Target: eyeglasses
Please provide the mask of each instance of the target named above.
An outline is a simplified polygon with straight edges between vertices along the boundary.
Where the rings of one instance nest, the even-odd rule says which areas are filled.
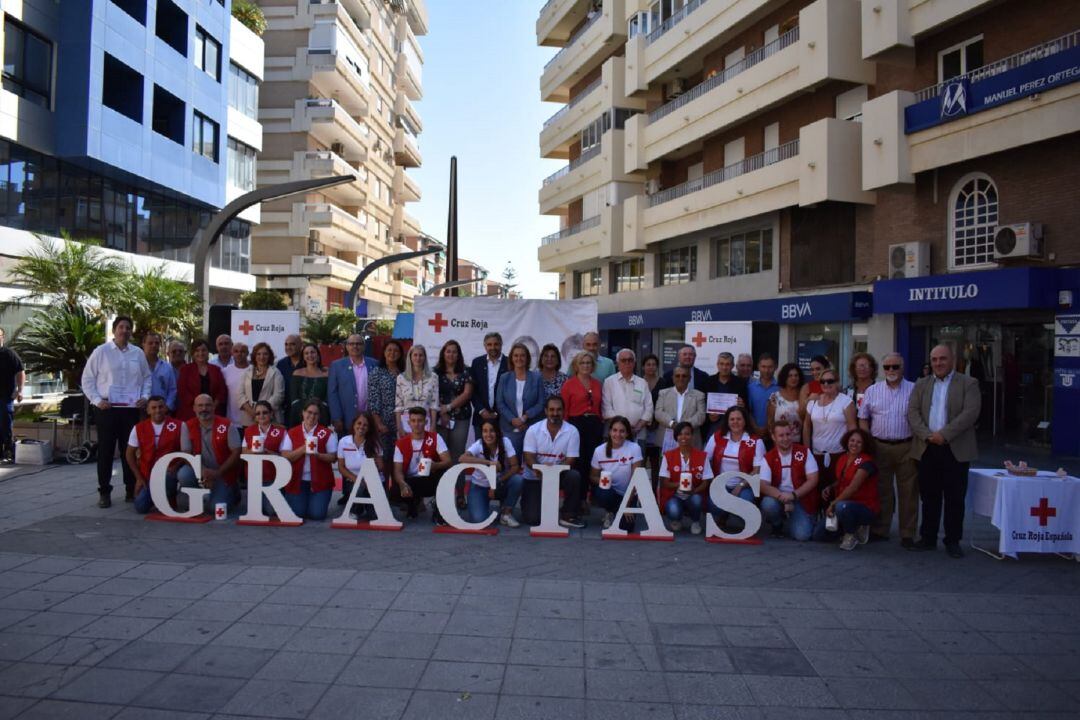
[[[838,382],[833,379],[823,379],[819,381],[822,386],[830,386],[834,385]]]
[[[884,370],[888,371],[893,370],[899,370],[902,366],[899,364],[886,364],[882,366]]]
[[[347,342],[346,345],[349,346],[362,346],[363,344],[364,343],[356,342]]]

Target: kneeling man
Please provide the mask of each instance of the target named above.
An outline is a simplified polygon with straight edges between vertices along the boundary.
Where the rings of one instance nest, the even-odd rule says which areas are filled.
[[[158,459],[168,454],[181,451],[190,452],[191,445],[187,427],[184,423],[168,417],[166,401],[161,395],[149,397],[146,407],[148,417],[135,425],[129,436],[125,459],[135,478],[134,493],[134,506],[137,513],[144,514],[150,511],[153,506],[149,486],[149,479],[154,465]],[[194,473],[187,464],[177,467],[178,463],[170,467],[166,476],[166,491],[171,505],[176,503],[178,476],[184,476],[190,481],[194,481]]]
[[[787,421],[781,420],[774,423],[772,434],[775,445],[765,456],[760,472],[761,511],[765,521],[772,526],[774,536],[782,536],[785,532],[795,540],[805,541],[811,538],[818,514],[818,466],[812,454],[806,446],[792,442],[792,429]]]

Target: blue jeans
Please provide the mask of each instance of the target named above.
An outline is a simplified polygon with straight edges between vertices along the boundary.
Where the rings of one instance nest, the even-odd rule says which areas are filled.
[[[490,506],[491,500],[488,496],[489,487],[471,483],[467,497],[467,518],[469,522],[476,523],[483,522],[490,512]],[[520,474],[516,474],[509,477],[504,484],[498,487],[495,496],[500,499],[500,511],[511,510],[517,503],[523,487],[524,480]]]
[[[226,503],[230,511],[239,503],[240,496],[238,488],[231,487],[220,478],[214,485],[210,492],[203,500],[203,512],[211,515],[217,503]],[[194,488],[199,486],[198,481],[190,465],[184,464],[177,472],[178,485],[182,488]]]
[[[686,498],[682,498],[677,495],[672,496],[667,502],[665,510],[667,517],[672,521],[679,521],[684,513],[689,514],[692,521],[698,521],[701,516],[702,510],[704,506],[703,496],[699,493],[695,493]]]
[[[286,501],[295,514],[302,519],[317,521],[325,520],[327,516],[329,503],[333,490],[329,489],[317,492],[311,492],[311,482],[300,481],[300,493],[283,493]]]
[[[7,457],[14,457],[13,431],[14,417],[14,401],[9,399],[5,402],[0,401],[0,458]]]
[[[724,525],[730,513],[722,510],[715,504],[710,497],[708,504],[709,513],[713,514],[714,519],[719,526]],[[738,493],[738,497],[749,502],[754,503],[756,499],[751,488],[744,488]],[[730,492],[726,487],[724,492]],[[739,522],[742,522],[740,518]]]
[[[134,508],[137,513],[141,514],[145,514],[151,511],[154,507],[148,483],[136,496],[134,500]],[[177,495],[178,489],[178,472],[170,471],[166,472],[165,484],[167,496],[170,502],[174,501]],[[184,465],[181,470],[186,469],[193,476],[190,466]]]
[[[606,489],[602,489],[597,486],[593,488],[592,495],[594,502],[601,507],[607,512],[613,513],[617,512],[624,498],[624,494],[621,494],[613,487]]]
[[[838,531],[829,531],[825,529],[826,514],[822,513],[814,530],[813,536],[815,540],[832,540],[839,534],[854,534],[860,526],[873,524],[877,515],[866,506],[860,503],[849,501],[842,501],[837,503],[834,509],[839,525]]]
[[[795,501],[792,513],[786,514],[780,501],[772,497],[763,497],[760,506],[764,520],[778,530],[784,531],[793,539],[800,541],[808,541],[813,535],[816,518],[807,513],[799,501]]]

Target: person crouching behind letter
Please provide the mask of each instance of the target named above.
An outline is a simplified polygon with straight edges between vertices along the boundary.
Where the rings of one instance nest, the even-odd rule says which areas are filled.
[[[460,463],[469,463],[491,466],[498,479],[494,487],[482,473],[473,472],[469,478],[469,488],[467,496],[467,510],[469,522],[476,523],[485,521],[490,512],[490,501],[497,498],[501,500],[499,523],[509,527],[519,527],[520,523],[514,517],[512,511],[520,496],[524,481],[520,473],[519,464],[512,441],[501,434],[498,421],[493,420],[482,420],[480,426],[480,438],[467,448],[460,458]]]
[[[451,466],[452,461],[445,441],[437,433],[426,431],[428,412],[423,406],[408,408],[407,414],[410,433],[398,439],[395,445],[393,479],[401,498],[406,500],[408,519],[417,518],[420,500],[434,496],[438,479],[443,471]],[[440,515],[433,513],[433,521],[444,525]]]
[[[337,438],[332,429],[319,423],[320,412],[323,407],[323,400],[314,396],[304,402],[301,414],[301,424],[290,429],[287,434],[291,449],[281,455],[292,463],[292,478],[283,490],[284,496],[293,512],[302,519],[320,521],[325,519],[334,486],[333,464],[336,460]]]
[[[352,487],[357,481],[365,460],[370,459],[374,461],[381,480],[385,481],[385,465],[379,433],[373,415],[369,412],[361,412],[353,419],[349,434],[343,436],[337,446],[338,467],[343,479],[343,493],[345,487]],[[368,513],[366,504],[359,507],[353,507],[352,514],[360,519],[366,518]],[[370,498],[369,490],[365,487],[358,492],[358,497]]]
[[[251,414],[254,422],[245,428],[243,446],[245,453],[279,455],[283,452],[291,451],[293,447],[284,426],[272,423],[277,414],[270,401],[260,400],[254,404]],[[276,477],[276,470],[272,464],[263,464],[263,486],[271,484]],[[273,514],[272,505],[263,497],[263,512],[268,515]]]
[[[765,521],[772,526],[773,535],[779,537],[786,533],[795,540],[804,541],[811,539],[818,514],[818,465],[806,446],[793,442],[793,431],[790,423],[784,420],[774,422],[772,432],[774,447],[766,454],[761,469],[761,511]]]
[[[142,515],[154,508],[149,487],[149,479],[154,465],[158,459],[168,454],[181,451],[191,451],[187,425],[168,417],[165,398],[157,394],[149,398],[146,406],[148,417],[135,425],[129,436],[125,459],[135,477],[134,492],[134,509]],[[178,475],[185,472],[188,480],[194,482],[194,474],[189,465],[174,463],[166,473],[166,492],[170,505],[174,505],[177,494]]]
[[[602,529],[609,529],[622,502],[633,472],[644,465],[641,447],[637,442],[628,440],[633,431],[629,420],[621,416],[614,416],[610,422],[607,441],[596,448],[591,459],[591,481],[593,485],[593,495],[595,502],[606,510]],[[621,523],[622,529],[632,532],[635,524],[634,514],[625,514]]]
[[[241,452],[241,439],[236,429],[227,418],[214,414],[215,400],[210,395],[200,394],[195,399],[193,405],[195,416],[186,422],[191,445],[191,452],[200,456],[202,468],[201,477],[197,483],[193,474],[178,473],[179,484],[183,487],[192,487],[199,485],[212,491],[204,500],[204,512],[210,513],[218,503],[226,503],[231,510],[240,500],[237,476]]]
[[[751,434],[751,423],[749,411],[745,407],[736,406],[728,409],[727,413],[721,417],[719,429],[709,438],[705,448],[706,454],[709,458],[713,477],[717,477],[723,473],[736,471],[751,475],[757,475],[764,461],[765,449],[762,440]],[[748,502],[755,503],[756,499],[746,480],[738,479],[727,480],[726,491]],[[710,497],[708,501],[709,510],[713,515],[719,527],[726,523],[729,514],[722,511],[714,505]]]
[[[659,475],[661,483],[659,501],[671,523],[671,530],[676,533],[682,529],[682,516],[687,513],[691,519],[691,534],[699,534],[703,531],[700,521],[709,483],[713,476],[706,452],[693,447],[697,432],[689,422],[680,422],[672,429],[678,446],[663,454]]]
[[[841,456],[836,465],[836,483],[822,491],[822,497],[829,503],[814,532],[815,539],[824,540],[834,539],[838,531],[843,534],[840,549],[851,550],[858,544],[867,544],[869,537],[869,529],[880,510],[879,492],[877,476],[878,471],[872,456],[873,446],[869,433],[860,429],[847,431],[841,442],[848,452]],[[827,520],[836,517],[836,529],[827,526]]]

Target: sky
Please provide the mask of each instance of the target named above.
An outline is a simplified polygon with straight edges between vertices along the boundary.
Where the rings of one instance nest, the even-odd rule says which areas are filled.
[[[509,261],[518,273],[518,288],[527,298],[550,299],[557,288],[557,274],[538,271],[537,252],[541,238],[559,229],[557,217],[539,215],[538,194],[542,180],[566,162],[540,158],[539,135],[543,122],[560,106],[539,101],[539,78],[544,65],[555,50],[536,45],[535,23],[543,3],[531,0],[428,0],[429,34],[419,39],[424,56],[422,101],[415,104],[423,123],[420,145],[423,167],[408,171],[421,187],[422,201],[408,205],[407,211],[420,220],[423,231],[440,240],[446,241],[450,157],[458,157],[458,230],[460,256],[483,265],[497,281]]]

